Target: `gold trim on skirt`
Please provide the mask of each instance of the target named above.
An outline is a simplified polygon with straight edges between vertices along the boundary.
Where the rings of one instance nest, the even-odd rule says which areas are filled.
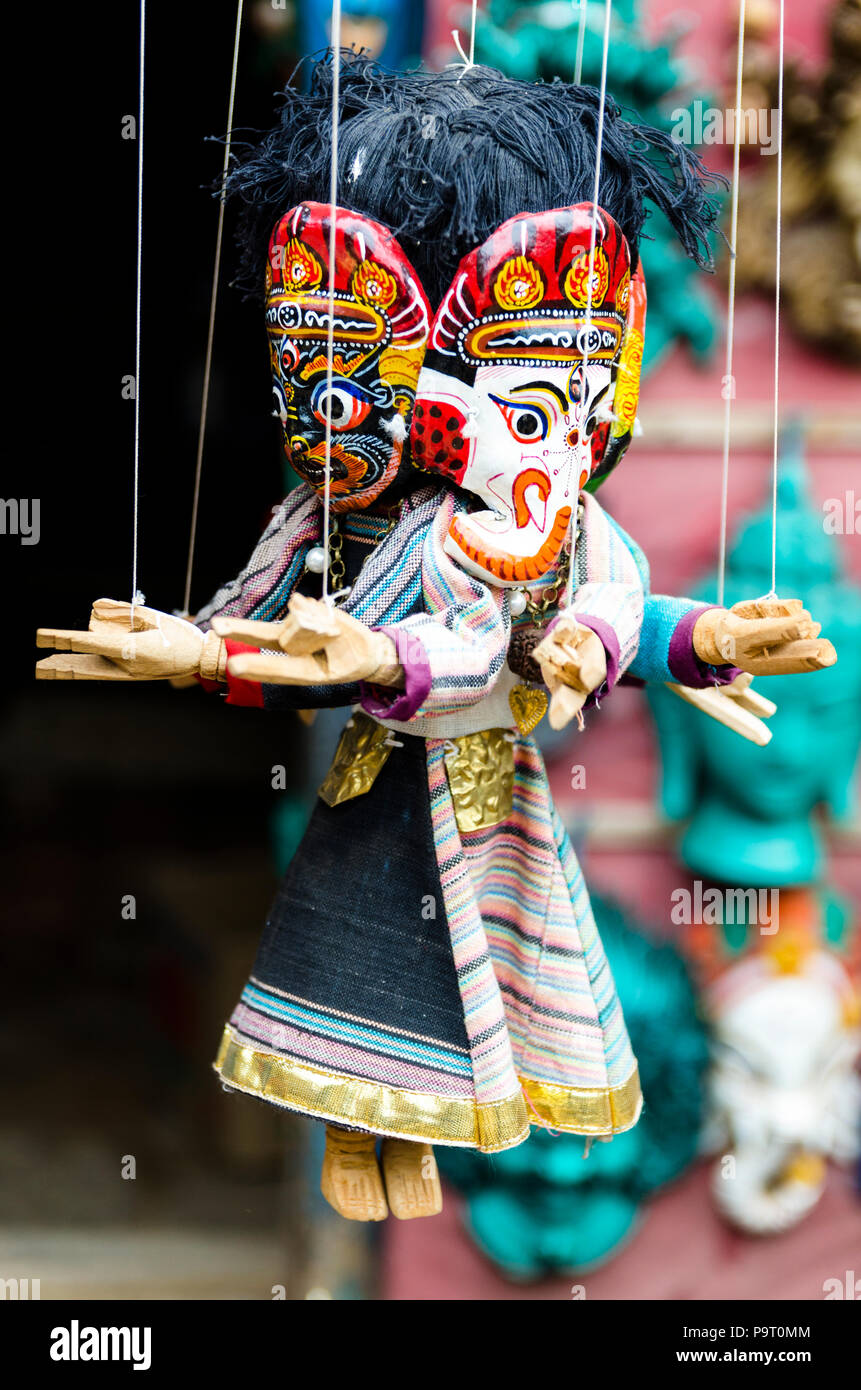
[[[617,1087],[597,1088],[572,1088],[540,1082],[520,1075],[519,1079],[530,1104],[543,1122],[552,1128],[584,1135],[611,1135],[623,1132],[634,1127],[638,1121],[642,1107],[642,1097],[637,1065],[626,1081]]]
[[[620,1087],[591,1089],[556,1086],[521,1077],[522,1091],[499,1102],[480,1104],[471,1099],[445,1097],[391,1087],[331,1072],[242,1044],[228,1024],[213,1067],[225,1084],[291,1110],[384,1135],[493,1152],[516,1146],[528,1137],[530,1124],[539,1122],[567,1132],[588,1135],[610,1135],[632,1127],[639,1117],[641,1098],[637,1069]]]

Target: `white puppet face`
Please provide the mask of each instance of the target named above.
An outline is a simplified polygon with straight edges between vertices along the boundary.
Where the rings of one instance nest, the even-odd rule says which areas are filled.
[[[429,449],[457,451],[461,462],[458,483],[488,505],[488,509],[458,516],[445,548],[469,570],[480,575],[492,573],[498,583],[515,585],[544,574],[556,558],[567,533],[579,494],[591,475],[594,463],[593,434],[612,398],[614,367],[608,362],[588,362],[584,373],[582,361],[566,367],[509,365],[479,367],[472,385],[437,371],[425,369],[421,379],[422,398],[416,428],[424,427]]]
[[[445,548],[469,571],[508,588],[541,579],[558,559],[576,511],[579,492],[598,469],[606,472],[621,455],[632,431],[639,375],[635,349],[641,344],[645,302],[640,279],[633,294],[629,248],[618,226],[603,211],[586,204],[511,218],[463,261],[435,316],[417,394],[411,438],[413,458],[420,467],[446,475],[488,507],[454,516]]]
[[[570,367],[492,366],[478,369],[474,387],[474,407],[477,412],[477,440],[461,484],[489,504],[490,510],[468,516],[467,538],[485,549],[502,546],[516,560],[531,560],[555,543],[556,534],[566,532],[580,492],[591,475],[593,462],[591,441],[597,413],[612,391],[612,366],[605,363],[586,364],[585,376],[582,362]]]

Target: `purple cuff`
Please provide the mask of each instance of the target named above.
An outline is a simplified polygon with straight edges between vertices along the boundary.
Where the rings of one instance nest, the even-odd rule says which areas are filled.
[[[428,697],[432,684],[432,674],[423,645],[414,633],[397,626],[383,626],[372,630],[385,633],[395,643],[398,660],[404,671],[405,685],[403,690],[360,682],[360,702],[365,712],[376,718],[407,722],[412,718]]]
[[[593,631],[603,645],[606,657],[607,673],[605,680],[598,688],[590,693],[582,708],[588,708],[599,702],[613,689],[619,677],[620,646],[617,636],[613,628],[605,621],[585,613],[566,609],[550,622],[546,629],[547,635],[551,632],[561,617],[570,612],[577,622]]]
[[[691,688],[700,689],[728,684],[740,674],[740,668],[728,665],[710,665],[700,660],[695,653],[693,642],[693,632],[697,621],[703,614],[721,606],[713,604],[703,604],[691,609],[682,618],[676,626],[670,640],[668,654],[668,666],[676,681]]]

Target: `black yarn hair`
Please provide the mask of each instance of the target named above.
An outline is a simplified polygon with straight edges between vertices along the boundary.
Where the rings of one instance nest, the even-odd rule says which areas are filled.
[[[349,49],[342,53],[338,161],[338,204],[389,226],[413,264],[434,307],[438,305],[462,258],[511,216],[592,200],[600,100],[597,88],[557,82],[525,83],[483,66],[392,73]],[[242,202],[238,233],[241,258],[235,283],[250,294],[261,295],[269,236],[279,217],[302,200],[328,202],[331,136],[332,56],[330,51],[313,65],[309,92],[286,88],[278,125],[255,146],[244,145],[225,183],[227,196]],[[720,211],[714,193],[726,180],[706,170],[698,155],[659,129],[630,122],[608,94],[605,108],[599,203],[620,225],[637,263],[649,199],[666,215],[686,253],[705,269],[714,268],[709,240]]]

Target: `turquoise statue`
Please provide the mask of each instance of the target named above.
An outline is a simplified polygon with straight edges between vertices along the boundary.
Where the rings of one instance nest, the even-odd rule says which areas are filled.
[[[661,686],[648,686],[648,695],[658,730],[663,773],[661,794],[664,811],[671,820],[686,822],[679,849],[681,860],[699,877],[746,886],[784,887],[818,882],[822,874],[824,858],[822,830],[813,812],[822,805],[838,820],[848,819],[853,810],[854,771],[861,739],[861,590],[842,575],[838,543],[809,497],[798,431],[794,431],[780,461],[778,490],[777,571],[779,591],[797,596],[815,613],[841,654],[837,665],[798,678],[783,676],[757,677],[756,688],[779,707],[768,723],[773,736],[767,747],[758,747],[681,702]],[[769,589],[771,580],[771,506],[742,525],[729,550],[726,581],[726,605]],[[717,582],[711,578],[694,596],[713,603]]]
[[[861,1047],[861,938],[856,911],[828,887],[820,807],[843,820],[853,811],[853,783],[861,732],[861,591],[844,577],[833,526],[809,499],[799,433],[795,427],[785,441],[779,471],[777,534],[778,586],[813,607],[841,654],[836,666],[807,675],[801,684],[780,676],[757,678],[757,689],[779,707],[769,721],[772,742],[759,748],[677,701],[663,688],[648,689],[662,748],[664,810],[685,825],[678,853],[695,878],[691,899],[718,906],[714,916],[703,910],[686,921],[684,948],[696,968],[712,1049],[706,1146],[718,1154],[711,1185],[716,1207],[735,1227],[759,1236],[786,1231],[814,1209],[826,1185],[829,1160],[849,1165],[858,1157],[861,1086],[856,1070]],[[772,517],[770,506],[741,526],[729,553],[726,602],[768,589],[771,581]],[[710,600],[716,588],[713,581],[700,594]]]

